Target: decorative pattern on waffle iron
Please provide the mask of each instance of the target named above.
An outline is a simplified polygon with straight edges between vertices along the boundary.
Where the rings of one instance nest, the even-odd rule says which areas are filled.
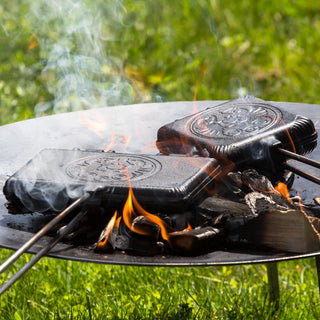
[[[114,183],[127,181],[128,180],[133,181],[145,179],[157,173],[161,168],[161,164],[154,159],[145,156],[104,154],[103,156],[88,157],[74,161],[67,165],[66,170],[66,174],[73,179],[79,181],[102,182]]]
[[[204,111],[194,117],[191,122],[190,127],[191,132],[196,135],[213,138],[234,137],[244,137],[249,136],[263,132],[270,128],[281,119],[281,113],[278,109],[263,103],[251,103],[241,104],[237,103],[227,103],[215,108],[211,108]]]

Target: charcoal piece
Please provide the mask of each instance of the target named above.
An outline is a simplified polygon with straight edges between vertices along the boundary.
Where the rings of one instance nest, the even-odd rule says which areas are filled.
[[[241,175],[242,184],[245,186],[249,187],[252,191],[259,191],[264,192],[273,191],[274,189],[273,185],[271,182],[266,176],[259,174],[256,170],[252,169],[249,169],[242,172]]]
[[[168,211],[167,214],[160,214],[158,215],[163,221],[168,226],[173,230],[180,231],[178,230],[183,230],[189,226],[187,225],[196,225],[200,222],[198,221],[198,217],[197,213],[196,215],[194,210],[186,211],[175,213],[177,212]]]
[[[274,209],[277,210],[282,210],[295,209],[296,207],[293,202],[289,200],[277,191],[276,191],[271,182],[268,178],[263,175],[259,174],[256,170],[252,169],[248,169],[241,173],[242,184],[254,192],[251,192],[246,194],[244,198],[246,203],[251,210],[252,214],[257,215],[261,213],[270,211]]]
[[[242,231],[250,221],[256,217],[252,215],[248,216],[236,217],[230,215],[226,217],[226,216],[221,215],[221,221],[220,223],[223,227],[223,229],[225,233],[226,241],[230,244],[237,244],[235,245],[246,243],[247,241],[246,236],[242,233],[246,233]],[[218,220],[217,223],[219,222]]]
[[[270,103],[253,97],[243,97],[222,104],[165,125],[158,130],[157,139],[157,146],[162,154],[194,154],[214,157],[223,162],[225,158],[234,162],[239,169],[254,168],[269,176],[272,180],[277,179],[284,173],[281,164],[286,160],[273,151],[279,147],[301,154],[309,153],[314,150],[317,144],[317,133],[313,123],[310,119],[281,110]]]
[[[240,196],[243,194],[243,183],[241,177],[241,172],[229,172],[222,180],[223,185],[227,191],[227,192],[230,196],[230,192],[235,195]],[[219,187],[218,193],[221,193],[221,189],[223,188]]]
[[[190,256],[194,256],[209,252],[215,250],[224,248],[225,242],[224,233],[220,230],[212,227],[199,227],[199,228],[174,232],[170,233],[169,242],[172,250],[176,253],[181,255]]]
[[[221,180],[221,182],[217,187],[215,195],[219,197],[228,199],[231,201],[237,202],[244,203],[244,197],[247,192],[248,192],[248,188],[244,186],[241,177],[241,172],[236,171],[234,172],[230,172],[224,176]]]
[[[92,205],[115,209],[123,204],[129,194],[129,179],[132,186],[133,193],[140,204],[149,211],[165,209],[174,209],[181,212],[204,197],[221,173],[220,167],[215,160],[197,157],[173,157],[116,153],[108,153],[88,151],[51,149],[44,149],[6,181],[3,191],[7,199],[13,203],[18,203],[30,212],[61,211],[70,203],[82,195],[87,191],[95,193],[95,197],[91,197]]]
[[[132,223],[132,231],[150,237],[156,241],[160,240],[160,234],[161,230],[159,226],[153,222],[147,217],[143,216],[139,216],[135,218],[134,219]]]
[[[291,203],[285,198],[277,192],[270,193],[268,194],[260,192],[253,192],[246,195],[245,198],[247,204],[253,214],[256,215],[273,210],[285,210],[294,209],[297,207],[292,203]]]
[[[136,233],[133,231],[128,229],[123,220],[121,220],[120,224],[119,229],[115,236],[113,233],[114,248],[117,250],[126,252],[127,254],[131,254],[141,256],[151,256],[159,254],[163,252],[164,248],[164,244],[160,241],[155,240],[154,236],[150,235],[143,235]]]
[[[246,187],[247,193],[251,191],[255,191],[267,193],[274,193],[274,186],[280,183],[286,186],[287,189],[289,190],[292,185],[294,179],[294,175],[292,172],[286,171],[285,171],[281,181],[275,181],[275,184],[273,185],[271,181],[265,176],[259,173],[254,169],[247,169],[240,173],[242,184],[245,189]]]
[[[228,199],[214,196],[210,196],[212,197],[208,197],[201,202],[198,206],[199,210],[204,213],[208,214],[212,216],[216,216],[222,213],[224,214],[243,215],[247,215],[251,212],[250,211],[247,205],[245,204],[229,200]]]

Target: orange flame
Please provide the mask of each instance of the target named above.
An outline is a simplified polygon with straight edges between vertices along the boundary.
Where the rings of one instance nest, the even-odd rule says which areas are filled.
[[[117,215],[117,211],[116,210],[113,216],[109,221],[106,228],[105,237],[102,241],[99,241],[97,245],[97,249],[103,249],[107,243],[108,240],[110,235],[111,234],[115,224]]]
[[[105,132],[106,132],[107,126],[105,120],[100,113],[96,110],[92,109],[91,113],[94,117],[94,119],[92,119],[85,117],[82,120],[83,125],[102,139],[107,140]],[[114,147],[115,141],[115,136],[113,132],[111,132],[111,140],[109,144],[103,151],[105,152],[109,151]],[[128,143],[130,139],[126,135],[124,138],[124,143]]]
[[[135,232],[143,235],[147,235],[145,231],[138,229],[140,228],[135,228],[132,226],[132,222],[135,217],[139,215],[146,217],[148,220],[156,224],[160,227],[161,235],[164,240],[169,241],[169,236],[167,231],[168,227],[162,220],[162,219],[148,212],[139,204],[134,195],[131,187],[130,186],[128,197],[123,209],[123,218],[126,225],[129,229]]]
[[[92,109],[91,112],[95,119],[83,118],[83,123],[85,127],[97,134],[100,138],[105,139],[104,131],[106,130],[106,123],[104,118],[96,110]]]
[[[113,132],[111,132],[111,141],[109,145],[107,146],[109,147],[107,147],[102,151],[106,152],[110,151],[114,146],[115,142],[115,137]]]
[[[294,142],[288,129],[286,127],[285,129],[286,133],[292,148],[292,150],[295,154],[296,152],[297,154],[296,149]],[[285,127],[286,125],[283,119],[281,118],[280,117],[280,121],[283,125]]]
[[[279,182],[277,186],[274,189],[278,192],[284,197],[292,204],[293,204],[293,203],[290,197],[288,188],[286,184],[282,182]]]
[[[190,223],[187,223],[187,227],[182,231],[191,230],[192,230],[192,225],[191,227]]]
[[[131,183],[127,169],[120,162],[120,166],[121,166],[127,178],[129,189],[128,196],[123,209],[122,216],[125,223],[128,228],[133,231],[142,235],[146,235],[146,233],[138,228],[134,228],[132,225],[133,219],[138,216],[143,216],[160,227],[161,236],[165,240],[169,242],[169,236],[167,230],[171,228],[166,225],[162,219],[157,216],[150,213],[143,208],[134,196]]]
[[[116,221],[116,225],[119,230],[120,223],[122,218],[121,219],[121,215]]]

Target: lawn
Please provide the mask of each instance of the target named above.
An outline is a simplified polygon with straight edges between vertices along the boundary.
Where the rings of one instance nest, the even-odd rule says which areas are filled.
[[[299,102],[319,104],[320,96],[318,89],[320,66],[320,5],[315,1],[295,0],[242,0],[236,1],[204,0],[155,1],[149,0],[90,0],[25,1],[11,0],[0,3],[0,125],[30,118],[62,112],[132,103],[189,100],[227,100],[249,93],[265,100]],[[244,319],[317,319],[320,315],[319,293],[314,258],[279,263],[281,298],[279,308],[275,309],[268,301],[266,266],[262,265],[221,267],[167,268],[109,266],[44,258],[0,299],[0,319]],[[0,283],[4,283],[31,256],[27,255],[0,277]],[[12,252],[1,249],[0,260],[4,261]]]

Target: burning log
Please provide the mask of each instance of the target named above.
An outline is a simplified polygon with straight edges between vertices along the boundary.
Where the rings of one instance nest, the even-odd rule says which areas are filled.
[[[257,170],[253,169],[248,169],[240,173],[241,181],[242,181],[242,185],[245,186],[249,187],[252,191],[269,192],[274,190],[273,184],[271,182],[267,177],[259,173],[258,172]]]
[[[262,192],[251,192],[245,196],[246,202],[252,213],[257,216],[261,213],[268,212],[274,210],[281,210],[283,211],[297,208],[293,204],[289,203],[281,194],[275,193],[266,194]]]
[[[285,184],[280,183],[277,188],[274,188],[271,182],[264,176],[260,174],[254,170],[246,170],[241,173],[243,184],[247,186],[253,191],[245,195],[245,201],[248,206],[253,214],[256,215],[273,210],[284,210],[295,209],[295,206],[289,198],[289,193],[287,188]],[[283,191],[281,194],[278,190]],[[280,185],[283,188],[280,190]]]
[[[160,226],[155,223],[145,216],[139,216],[135,218],[134,219],[132,223],[132,230],[140,234],[146,235],[157,241],[160,239],[161,231]]]
[[[301,210],[300,206],[293,203],[290,198],[286,185],[280,183],[274,188],[269,179],[259,173],[255,170],[246,170],[242,172],[234,172],[229,175],[229,179],[235,180],[237,188],[241,189],[240,193],[236,190],[236,194],[244,194],[246,189],[244,199],[245,203],[231,201],[227,199],[214,196],[206,199],[198,206],[201,212],[212,217],[211,221],[211,225],[223,229],[228,243],[232,245],[245,245],[251,247],[267,247],[273,250],[280,251],[300,253],[305,253],[320,249],[320,219],[316,217],[312,217],[309,212]],[[221,214],[216,216],[217,212]]]
[[[170,245],[172,250],[180,255],[186,255],[191,256],[209,252],[218,249],[222,249],[225,244],[225,239],[224,235],[222,231],[216,228],[210,227],[199,227],[194,229],[179,231],[170,233]]]
[[[139,216],[134,219],[132,225],[134,229],[140,233],[128,229],[123,220],[121,220],[118,227],[115,219],[116,213],[102,232],[98,241],[94,247],[94,251],[100,253],[112,253],[116,250],[123,251],[130,254],[135,254],[141,256],[152,256],[161,253],[164,245],[160,240],[160,227],[144,216]]]
[[[118,231],[118,229],[116,225],[117,212],[115,212],[115,213],[106,226],[102,231],[97,242],[94,246],[94,250],[95,252],[104,253],[110,253],[114,252],[115,248],[114,239],[115,238]]]
[[[242,242],[244,241],[256,245],[265,246],[273,249],[279,251],[299,253],[305,253],[320,250],[320,237],[319,233],[314,226],[312,219],[315,223],[315,218],[311,219],[303,211],[290,209],[285,211],[278,210],[274,210],[263,213],[247,222],[243,227],[240,233]],[[318,224],[320,219],[316,219]]]
[[[114,240],[114,245],[116,250],[123,251],[127,253],[142,256],[151,256],[163,253],[164,243],[155,238],[154,234],[140,234],[128,229],[123,220],[121,220],[119,228]],[[156,225],[154,228],[156,229]]]
[[[251,213],[247,205],[242,203],[233,201],[228,199],[217,196],[211,196],[202,201],[198,206],[199,211],[212,217],[222,214],[227,215],[245,216]]]
[[[245,196],[245,202],[250,209],[252,214],[246,217],[231,219],[226,222],[225,229],[230,241],[234,243],[244,243],[256,246],[265,246],[278,251],[282,251],[300,253],[305,253],[320,249],[320,238],[319,231],[320,219],[309,216],[292,202],[289,197],[289,193],[286,186],[280,183],[275,189],[267,178],[259,174],[254,170],[247,170],[241,173],[242,180],[246,186],[249,186],[252,191]]]

